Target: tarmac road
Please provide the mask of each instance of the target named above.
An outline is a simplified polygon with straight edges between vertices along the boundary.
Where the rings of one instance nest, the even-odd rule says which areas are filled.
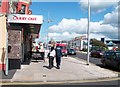
[[[80,58],[86,60],[87,60],[87,54],[86,53],[78,52],[77,51],[76,55],[71,55],[69,56]],[[99,58],[98,58],[91,57],[89,58],[91,63],[98,65],[99,65],[103,64],[101,63],[101,59]]]
[[[89,59],[90,63],[92,63],[103,68],[105,68],[119,73],[118,77],[119,76],[120,78],[120,73],[116,68],[110,67],[104,67],[102,63],[101,62],[101,58],[97,58],[91,57]],[[77,52],[76,55],[70,55],[68,56],[74,57],[78,59],[82,59],[86,61],[87,59],[87,53],[83,52]]]

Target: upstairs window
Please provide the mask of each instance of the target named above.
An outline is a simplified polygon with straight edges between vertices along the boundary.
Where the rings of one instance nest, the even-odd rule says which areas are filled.
[[[20,15],[21,14],[25,14],[26,9],[26,5],[21,4],[23,5],[21,5],[21,10],[19,10]]]
[[[2,0],[0,0],[0,7],[2,3]]]
[[[27,6],[23,5],[21,7],[21,13],[25,14],[25,11],[26,7]]]

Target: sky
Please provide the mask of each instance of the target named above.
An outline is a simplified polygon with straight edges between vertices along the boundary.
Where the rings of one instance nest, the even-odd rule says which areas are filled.
[[[87,1],[89,0],[75,0],[77,1],[67,0],[61,1],[49,0],[49,3],[47,0],[43,2],[42,0],[36,0],[38,1],[33,0],[31,5],[30,8],[32,10],[32,14],[35,15],[43,15],[44,21],[41,28],[40,32],[40,36],[38,40],[41,41],[46,42],[49,38],[49,41],[52,37],[55,40],[59,41],[60,40],[70,40],[76,37],[77,36],[82,36],[87,34],[88,14],[87,6],[88,6]],[[91,11],[90,22],[90,38],[94,38],[100,40],[100,38],[104,37],[106,39],[118,39],[118,6],[119,8],[118,1],[120,0],[90,0]],[[47,21],[49,20],[50,22]],[[47,37],[48,35],[48,39]]]

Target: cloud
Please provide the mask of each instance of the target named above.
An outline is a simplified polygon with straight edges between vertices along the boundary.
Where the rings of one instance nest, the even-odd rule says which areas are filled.
[[[59,25],[54,25],[49,27],[49,36],[50,38],[54,38],[56,40],[68,40],[73,38],[77,36],[86,35],[87,31],[87,22],[88,24],[87,18],[81,18],[80,20],[70,19],[65,19],[65,18],[61,20],[62,21],[57,24]],[[94,38],[99,39],[102,37],[108,38],[111,39],[109,38],[113,39],[117,38],[118,32],[118,31],[117,27],[112,26],[109,24],[103,24],[100,22],[90,22],[90,38]]]
[[[66,31],[67,32],[57,33],[53,32],[55,33],[49,33],[49,39],[52,38],[57,41],[62,40],[70,40],[74,38],[76,36],[77,36],[81,35],[73,32],[74,33],[70,33]]]
[[[104,19],[102,23],[105,24],[109,24],[113,26],[116,26],[117,28],[118,24],[118,20],[120,17],[120,16],[117,16],[120,14],[118,10],[118,9],[120,6],[117,6],[115,10],[110,13],[107,13],[104,17]]]
[[[60,33],[64,32],[68,31],[66,32],[72,33],[70,32],[81,33],[82,34],[86,32],[85,28],[86,29],[87,22],[87,18],[81,18],[80,20],[70,19],[63,18],[61,22],[57,25],[54,25],[49,28],[49,32],[56,32]],[[82,25],[82,26],[81,27],[81,25]]]
[[[94,12],[100,13],[101,12],[107,10],[104,8],[117,4],[119,0],[89,0],[90,1],[91,11]],[[80,0],[79,5],[80,3],[81,8],[86,9],[88,8],[88,0],[84,0]]]

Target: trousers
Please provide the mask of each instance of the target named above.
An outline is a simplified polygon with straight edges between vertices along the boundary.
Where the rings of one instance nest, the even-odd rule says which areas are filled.
[[[49,67],[53,67],[54,65],[53,60],[54,62],[54,57],[50,56],[49,59]]]
[[[61,57],[56,57],[57,68],[58,66],[59,68],[61,61]]]

